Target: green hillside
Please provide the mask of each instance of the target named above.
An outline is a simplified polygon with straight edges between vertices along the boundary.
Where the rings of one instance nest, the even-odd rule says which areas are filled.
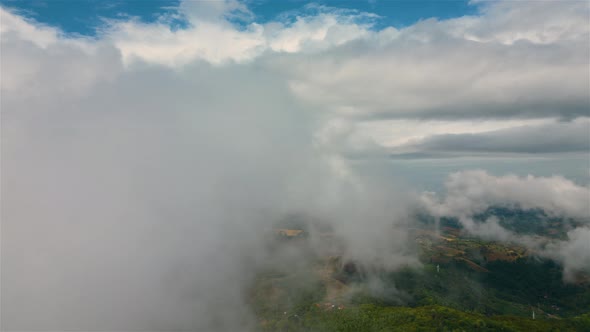
[[[558,320],[554,319],[535,319],[511,316],[501,316],[487,317],[481,314],[469,313],[441,306],[427,306],[414,308],[404,307],[386,307],[367,304],[339,310],[326,310],[313,306],[306,311],[296,316],[292,315],[265,319],[261,325],[261,330],[266,331],[389,331],[586,331],[590,330],[590,315],[585,315],[569,319]]]
[[[271,266],[259,274],[251,288],[251,305],[258,319],[258,325],[261,331],[524,331],[590,331],[590,284],[586,275],[574,283],[564,282],[561,265],[549,260],[543,260],[514,245],[485,241],[464,236],[456,228],[448,227],[439,233],[419,229],[415,234],[421,265],[403,267],[390,271],[343,261],[340,256],[319,257],[309,253],[293,261],[287,260]],[[300,249],[307,248],[307,237],[292,239],[278,238],[284,246],[294,246]]]

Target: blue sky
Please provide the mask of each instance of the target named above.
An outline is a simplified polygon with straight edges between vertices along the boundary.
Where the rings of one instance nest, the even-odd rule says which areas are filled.
[[[77,34],[92,36],[96,33],[96,28],[103,24],[103,18],[118,19],[133,16],[144,22],[154,22],[161,14],[172,13],[179,4],[179,0],[112,0],[106,1],[90,0],[1,0],[2,5],[8,8],[16,9],[23,15],[45,24],[58,27],[67,34]],[[390,0],[386,1],[344,0],[324,0],[311,2],[315,4],[336,8],[349,9],[378,14],[380,18],[376,21],[375,28],[379,29],[386,26],[402,27],[410,25],[420,20],[431,18],[445,19],[477,13],[477,6],[472,4],[465,0]],[[278,1],[274,0],[248,0],[244,2],[253,13],[257,22],[264,22],[277,19],[282,14],[302,11],[309,1],[295,0]],[[172,23],[178,28],[183,26],[183,22],[177,21]]]

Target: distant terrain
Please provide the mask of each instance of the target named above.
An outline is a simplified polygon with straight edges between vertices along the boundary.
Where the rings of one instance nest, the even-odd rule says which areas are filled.
[[[574,281],[564,282],[562,267],[554,261],[538,257],[535,252],[516,244],[494,241],[487,241],[466,234],[456,220],[444,218],[435,224],[431,218],[420,218],[412,233],[420,264],[410,265],[390,271],[346,261],[335,251],[324,254],[308,251],[305,258],[294,256],[292,261],[287,260],[270,265],[268,269],[260,272],[251,288],[250,299],[261,330],[270,331],[397,331],[431,330],[448,331],[494,330],[503,331],[590,331],[590,277],[582,272]],[[482,220],[490,216],[499,218],[504,227],[510,227],[516,232],[547,239],[563,237],[575,221],[551,218],[538,211],[514,211],[507,209],[492,208],[480,216]],[[324,243],[335,241],[329,230],[310,232],[307,225],[291,221],[270,233],[277,251],[295,249],[305,252],[314,237]]]

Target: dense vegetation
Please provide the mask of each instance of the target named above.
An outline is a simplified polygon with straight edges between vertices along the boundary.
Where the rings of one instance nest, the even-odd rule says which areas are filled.
[[[586,285],[563,284],[560,267],[549,261],[537,261],[526,259],[520,259],[513,262],[496,261],[487,265],[489,272],[481,273],[455,262],[445,265],[437,272],[436,266],[428,264],[421,268],[407,268],[391,273],[371,271],[370,275],[359,269],[343,269],[334,274],[335,278],[341,279],[356,289],[350,297],[337,299],[332,303],[325,303],[326,286],[319,278],[311,279],[307,270],[307,283],[303,284],[296,274],[267,276],[259,279],[256,308],[262,330],[273,331],[470,331],[474,330],[505,331],[590,331],[590,288]],[[383,288],[376,292],[367,287],[366,278],[379,278]],[[532,319],[532,311],[536,312],[536,319]]]
[[[389,287],[394,287],[399,290],[396,298],[390,299],[376,295],[371,296],[364,293],[363,301],[383,305],[399,305],[400,292],[407,306],[442,305],[469,312],[476,312],[488,315],[509,315],[530,316],[533,310],[537,311],[537,315],[568,317],[581,314],[590,311],[590,289],[588,285],[563,283],[561,268],[551,261],[535,261],[523,258],[513,262],[495,261],[484,266],[490,271],[483,273],[474,271],[459,261],[442,266],[439,273],[434,265],[425,265],[423,269],[406,268],[394,273],[383,274],[378,277]],[[353,280],[359,276],[353,276],[348,280]]]
[[[501,226],[518,234],[539,235],[554,238],[565,239],[567,231],[580,225],[581,221],[548,215],[545,211],[538,209],[533,209],[525,210],[517,208],[495,207],[490,207],[484,212],[473,217],[475,220],[484,221],[491,217],[497,218]]]
[[[326,310],[312,306],[296,316],[292,315],[273,318],[264,321],[261,327],[263,331],[401,331],[541,331],[587,331],[590,326],[590,316],[585,315],[570,319],[558,320],[534,320],[511,316],[501,316],[487,317],[480,314],[464,312],[446,307],[433,305],[414,308],[406,307],[388,307],[364,304],[359,306],[337,310]]]

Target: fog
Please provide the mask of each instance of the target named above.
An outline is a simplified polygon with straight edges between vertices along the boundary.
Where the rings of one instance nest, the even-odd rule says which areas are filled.
[[[345,161],[336,155],[320,154],[313,133],[318,122],[290,95],[284,82],[252,65],[215,68],[205,63],[188,66],[181,72],[146,65],[134,70],[116,71],[122,66],[116,50],[106,47],[98,53],[107,68],[116,68],[111,76],[97,70],[88,82],[64,82],[80,89],[74,93],[60,81],[89,65],[95,60],[63,50],[42,56],[42,70],[37,76],[38,89],[27,88],[3,95],[2,150],[2,323],[5,330],[242,330],[254,322],[244,296],[258,266],[268,259],[265,230],[289,213],[304,213],[310,217],[331,224],[347,246],[349,258],[394,267],[413,259],[407,253],[392,255],[405,245],[405,232],[390,227],[404,215],[390,187],[352,173]],[[23,47],[33,47],[19,41],[13,41]]]

